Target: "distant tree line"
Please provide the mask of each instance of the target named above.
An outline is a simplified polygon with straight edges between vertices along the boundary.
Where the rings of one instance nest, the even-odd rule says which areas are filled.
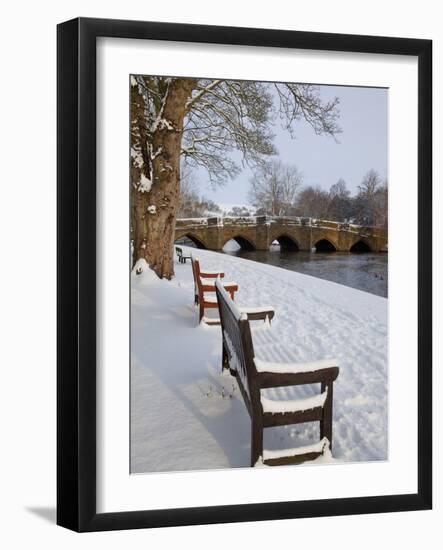
[[[374,169],[369,170],[363,178],[356,194],[352,197],[345,181],[341,178],[327,190],[313,185],[304,185],[301,172],[294,166],[289,166],[277,161],[273,161],[263,166],[254,175],[250,182],[249,200],[255,208],[255,215],[261,215],[299,217],[307,217],[360,225],[387,228],[388,220],[388,185]],[[198,193],[198,188],[189,170],[183,170],[178,214],[178,218],[187,218],[226,215],[236,217],[246,217],[252,214],[246,207],[234,206],[227,212],[222,212],[217,204]]]
[[[220,207],[214,202],[199,194],[198,191],[198,187],[192,176],[192,172],[187,168],[183,166],[180,190],[178,213],[178,218],[195,218],[204,217],[212,215],[219,215],[222,213]]]
[[[374,169],[369,170],[358,187],[358,192],[352,197],[345,180],[340,179],[330,187],[329,191],[322,189],[318,186],[308,185],[304,186],[302,176],[297,167],[285,165],[278,160],[268,163],[259,169],[250,181],[249,199],[256,208],[256,213],[278,216],[292,216],[309,217],[341,222],[348,222],[366,226],[387,227],[388,219],[388,188],[387,184]]]

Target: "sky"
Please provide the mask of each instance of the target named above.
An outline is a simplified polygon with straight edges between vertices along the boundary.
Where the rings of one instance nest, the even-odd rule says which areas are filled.
[[[328,136],[318,136],[305,121],[296,122],[295,129],[296,138],[292,139],[288,132],[282,128],[278,120],[275,126],[275,144],[281,161],[286,164],[296,165],[303,174],[303,185],[317,185],[327,190],[342,177],[353,195],[357,192],[357,187],[370,169],[376,170],[384,180],[387,176],[387,125],[388,89],[335,86],[319,86],[321,97],[326,100],[336,97],[340,99],[340,115],[338,123],[342,129],[342,133],[337,135],[337,141]],[[229,181],[222,187],[211,189],[205,172],[200,170],[197,175],[200,192],[206,197],[218,203],[228,203],[249,204],[248,196],[249,182],[253,172],[245,168],[235,179]]]

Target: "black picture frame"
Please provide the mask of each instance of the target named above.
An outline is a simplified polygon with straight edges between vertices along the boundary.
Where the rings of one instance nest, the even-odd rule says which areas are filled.
[[[428,40],[273,30],[117,20],[79,18],[59,24],[57,35],[58,58],[57,99],[57,179],[58,183],[57,308],[58,321],[57,336],[57,524],[77,531],[91,531],[326,516],[430,509],[432,505],[432,220],[432,42]],[[331,51],[406,55],[418,57],[418,400],[418,450],[417,493],[367,497],[236,505],[110,513],[96,513],[96,284],[96,146],[96,41],[97,37],[107,37],[306,49]]]

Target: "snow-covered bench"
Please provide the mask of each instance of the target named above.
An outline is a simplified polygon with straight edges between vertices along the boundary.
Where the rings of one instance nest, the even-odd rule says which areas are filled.
[[[278,465],[299,463],[316,458],[332,445],[332,425],[333,383],[340,371],[335,360],[324,360],[311,363],[270,363],[262,361],[255,357],[250,324],[247,313],[241,311],[230,298],[221,281],[217,280],[215,285],[221,321],[223,344],[222,368],[227,369],[235,376],[251,419],[251,466],[262,463],[268,465]],[[263,429],[269,427],[280,426],[315,421],[320,421],[320,441],[312,445],[281,451],[268,451],[263,448]],[[304,399],[288,401],[273,400],[264,396],[262,390],[286,386],[294,386],[321,383],[321,393]]]
[[[179,263],[186,263],[187,258],[188,259],[192,259],[190,255],[186,255],[183,253],[183,249],[180,247],[176,246],[175,249],[178,259]]]
[[[215,293],[215,279],[224,277],[224,273],[215,271],[201,271],[199,260],[191,255],[191,261],[194,280],[195,292],[195,304],[199,306],[199,322],[201,322],[204,316],[204,309],[218,308],[217,300]],[[223,286],[226,291],[229,292],[231,299],[234,300],[234,294],[238,289],[238,285],[233,282],[223,282]],[[204,319],[209,324],[219,324],[218,319]]]

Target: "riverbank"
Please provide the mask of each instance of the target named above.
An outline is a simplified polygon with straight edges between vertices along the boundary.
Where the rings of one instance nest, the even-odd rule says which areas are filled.
[[[234,379],[220,372],[221,356],[220,327],[197,326],[197,311],[193,304],[193,283],[190,262],[184,265],[176,263],[176,278],[172,281],[162,281],[148,271],[138,276],[132,274],[131,455],[131,471],[136,472],[242,467],[249,466],[250,420]],[[243,306],[273,305],[276,313],[271,328],[256,330],[254,336],[256,355],[268,361],[310,361],[331,357],[339,359],[340,371],[334,390],[333,456],[340,461],[382,460],[387,458],[387,300],[358,290],[272,266],[213,252],[193,249],[204,269],[224,269],[227,278],[240,284],[236,302]],[[265,449],[281,449],[312,443],[319,435],[315,425],[297,426],[265,430]],[[275,389],[272,398],[294,399],[293,388]],[[311,388],[304,388],[305,397],[313,393]]]

